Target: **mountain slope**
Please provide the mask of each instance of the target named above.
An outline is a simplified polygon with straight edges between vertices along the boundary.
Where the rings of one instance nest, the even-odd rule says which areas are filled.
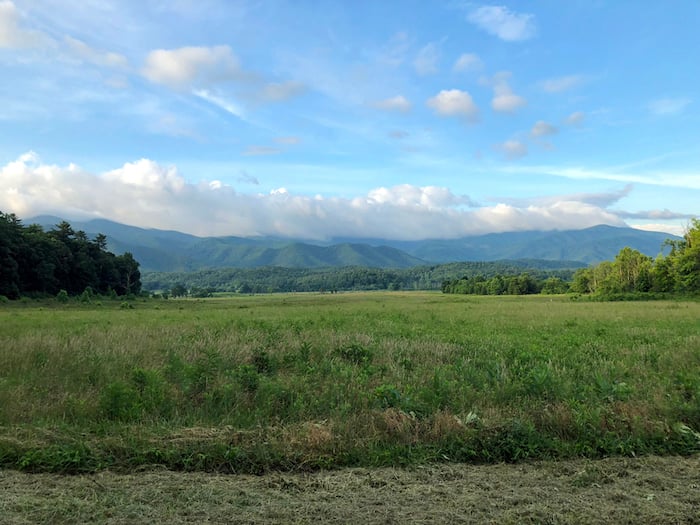
[[[661,252],[664,240],[675,237],[668,234],[601,225],[582,230],[507,232],[445,240],[401,241],[378,239],[337,239],[330,243],[317,243],[286,239],[226,237],[198,237],[180,232],[138,228],[104,220],[91,220],[86,222],[71,221],[74,230],[83,230],[91,237],[100,232],[108,236],[108,249],[116,253],[131,252],[145,271],[193,271],[206,268],[279,266],[291,268],[310,268],[356,266],[383,268],[406,268],[425,264],[464,261],[492,261],[508,259],[570,260],[589,264],[612,259],[625,245],[653,257]],[[51,228],[63,219],[42,215],[24,222]]]
[[[622,228],[602,225],[580,230],[554,231],[533,231],[496,233],[450,240],[403,241],[369,240],[362,241],[371,244],[382,244],[394,247],[418,258],[435,262],[447,262],[467,260],[492,261],[506,259],[520,259],[571,260],[589,263],[595,263],[605,260],[612,260],[621,249],[628,246],[652,257],[661,253],[664,241],[669,238],[678,238],[666,233],[641,231],[631,228]]]

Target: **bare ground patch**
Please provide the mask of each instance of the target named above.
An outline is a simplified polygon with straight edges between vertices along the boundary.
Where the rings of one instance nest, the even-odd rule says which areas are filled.
[[[273,473],[261,476],[182,473],[153,470],[127,474],[104,472],[92,475],[68,476],[0,471],[0,524],[66,523],[251,523],[361,523],[365,524],[444,523],[576,523],[649,523],[657,524],[700,523],[700,456],[679,457],[612,458],[601,460],[546,461],[511,465],[433,465],[408,469],[348,469],[307,474]]]

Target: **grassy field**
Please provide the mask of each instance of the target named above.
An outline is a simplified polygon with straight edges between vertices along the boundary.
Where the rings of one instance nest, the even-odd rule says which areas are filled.
[[[493,463],[540,459],[697,453],[700,446],[700,303],[689,301],[594,303],[563,297],[480,297],[398,292],[256,296],[200,300],[50,304],[17,303],[0,305],[0,467],[31,472],[86,473],[108,470],[125,472],[154,467],[188,471],[259,473],[270,471],[307,471],[338,467],[412,466],[450,462]]]

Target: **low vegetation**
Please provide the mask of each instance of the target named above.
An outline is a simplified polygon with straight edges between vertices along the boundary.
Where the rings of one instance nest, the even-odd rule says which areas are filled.
[[[272,470],[308,470],[346,466],[397,466],[431,462],[496,462],[534,459],[652,454],[690,454],[700,451],[700,338],[697,331],[700,303],[692,301],[658,301],[651,303],[602,303],[573,301],[565,296],[483,297],[416,292],[244,296],[220,299],[81,302],[5,302],[0,308],[0,467],[30,471],[87,472],[109,469],[126,471],[157,464],[171,469],[256,473]]]

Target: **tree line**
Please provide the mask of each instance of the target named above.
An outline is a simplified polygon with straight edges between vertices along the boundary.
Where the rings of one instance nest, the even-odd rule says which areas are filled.
[[[533,277],[540,279],[551,277],[570,280],[576,268],[581,267],[580,263],[554,261],[520,260],[516,261],[465,262],[423,266],[404,269],[388,269],[357,267],[303,269],[299,268],[269,267],[243,269],[239,268],[220,268],[190,272],[144,272],[143,283],[145,289],[167,294],[174,297],[185,296],[205,296],[215,292],[260,293],[293,292],[324,292],[363,290],[439,290],[444,281],[458,275],[480,275],[493,276],[499,274],[516,275],[527,269]]]
[[[82,231],[74,231],[70,224],[64,221],[47,231],[37,224],[25,226],[16,215],[0,212],[0,295],[14,300],[22,296],[34,296],[57,295],[63,290],[69,295],[77,295],[85,292],[103,295],[114,295],[121,296],[141,293],[141,277],[138,263],[130,252],[117,256],[107,250],[107,237],[100,233],[92,240]]]
[[[441,288],[443,293],[482,295],[526,295],[543,293],[544,294],[561,294],[569,291],[569,284],[560,277],[552,276],[545,279],[539,279],[526,272],[518,275],[496,275],[489,278],[483,275],[471,277],[466,276],[458,279],[444,281]]]
[[[469,276],[443,281],[442,292],[449,293],[487,295],[519,295],[545,293],[563,293],[570,292],[611,298],[617,295],[661,293],[693,294],[700,292],[700,219],[693,219],[682,238],[678,240],[669,239],[663,244],[669,253],[660,253],[655,259],[629,247],[622,248],[613,261],[605,261],[593,266],[576,270],[569,282],[557,276],[551,276],[545,279],[539,279],[526,272],[517,275]]]
[[[700,292],[700,219],[693,219],[681,240],[667,240],[665,245],[669,250],[668,255],[660,254],[654,259],[628,247],[621,250],[613,261],[605,261],[595,266],[579,270],[574,274],[571,286],[572,291],[580,293],[604,295],[653,292],[690,294]]]

